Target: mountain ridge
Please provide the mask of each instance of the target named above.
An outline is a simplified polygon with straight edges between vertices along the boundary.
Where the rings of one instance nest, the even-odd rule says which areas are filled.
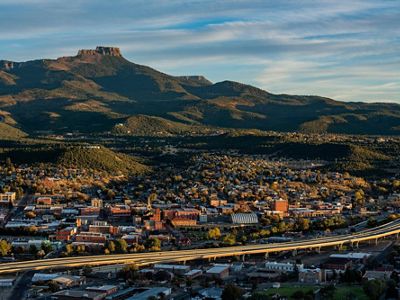
[[[77,56],[66,56],[55,59],[42,59],[23,62],[14,62],[7,60],[0,60],[0,109],[8,113],[16,122],[13,126],[31,135],[44,130],[59,134],[68,132],[103,133],[114,133],[116,124],[126,124],[127,120],[137,115],[145,116],[135,123],[145,128],[132,131],[145,135],[148,127],[149,133],[165,132],[159,128],[163,124],[167,125],[167,133],[189,132],[193,129],[184,126],[204,126],[206,133],[210,127],[221,128],[233,128],[320,133],[376,134],[395,135],[400,134],[400,105],[393,103],[341,102],[326,97],[301,95],[275,94],[253,86],[233,81],[226,80],[214,83],[201,75],[172,76],[147,66],[134,63],[124,58],[119,48],[99,46],[95,49],[87,49],[79,50]],[[143,119],[157,125],[153,128],[143,123]]]

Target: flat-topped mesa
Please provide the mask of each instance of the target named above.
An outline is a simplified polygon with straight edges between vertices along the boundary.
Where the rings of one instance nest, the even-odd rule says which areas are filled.
[[[122,56],[119,48],[115,47],[107,47],[99,46],[95,48],[97,49],[83,49],[78,51],[78,56],[89,55],[104,55],[120,57]]]

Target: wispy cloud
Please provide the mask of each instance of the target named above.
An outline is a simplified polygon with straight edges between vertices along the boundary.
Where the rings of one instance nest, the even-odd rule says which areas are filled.
[[[80,48],[92,47],[102,44],[119,46],[127,58],[142,64],[147,64],[173,74],[201,73],[215,81],[229,79],[254,84],[276,93],[318,94],[345,100],[380,101],[400,101],[400,65],[398,53],[400,53],[400,2],[395,0],[320,0],[279,1],[269,0],[202,1],[194,0],[118,0],[114,1],[102,0],[1,0],[0,5],[0,58],[21,60],[74,54]]]

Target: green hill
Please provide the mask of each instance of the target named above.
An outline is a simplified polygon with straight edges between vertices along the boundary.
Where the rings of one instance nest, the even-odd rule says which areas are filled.
[[[56,161],[57,164],[67,167],[85,168],[99,170],[111,173],[122,173],[139,174],[148,171],[148,167],[140,163],[132,157],[126,154],[118,153],[104,147],[98,146],[82,146],[67,148],[63,151],[62,150]]]
[[[202,133],[206,133],[210,131],[210,129],[204,126],[194,125],[190,125],[165,119],[160,117],[149,116],[143,115],[137,115],[129,117],[124,123],[117,124],[113,129],[113,132],[119,134],[125,135],[140,136],[160,136],[183,135],[196,135]]]
[[[102,146],[83,145],[77,146],[66,146],[62,144],[48,145],[34,144],[16,145],[7,149],[2,148],[0,155],[0,159],[4,160],[9,157],[12,161],[20,164],[25,163],[41,163],[57,165],[68,168],[81,168],[102,171],[112,174],[141,174],[150,171],[150,168],[133,157],[125,154],[116,152]]]

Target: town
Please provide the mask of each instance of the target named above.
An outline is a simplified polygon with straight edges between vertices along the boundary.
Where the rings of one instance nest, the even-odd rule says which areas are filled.
[[[197,249],[209,249],[255,244],[274,245],[294,241],[350,234],[395,221],[399,217],[400,181],[394,177],[389,179],[371,180],[343,173],[319,169],[324,162],[307,160],[270,160],[268,156],[202,151],[195,152],[182,167],[164,162],[154,166],[152,172],[131,177],[83,168],[66,168],[55,165],[15,164],[8,158],[1,167],[0,221],[1,229],[0,255],[3,263],[20,261],[95,255],[109,255]],[[250,299],[313,299],[318,296],[336,299],[378,299],[383,292],[394,298],[398,297],[398,271],[400,267],[400,248],[395,236],[354,245],[278,252],[269,254],[225,257],[203,261],[195,260],[182,263],[156,263],[142,267],[133,263],[48,269],[17,274],[4,274],[0,280],[1,292],[17,299],[141,299],[238,299],[242,297]]]

